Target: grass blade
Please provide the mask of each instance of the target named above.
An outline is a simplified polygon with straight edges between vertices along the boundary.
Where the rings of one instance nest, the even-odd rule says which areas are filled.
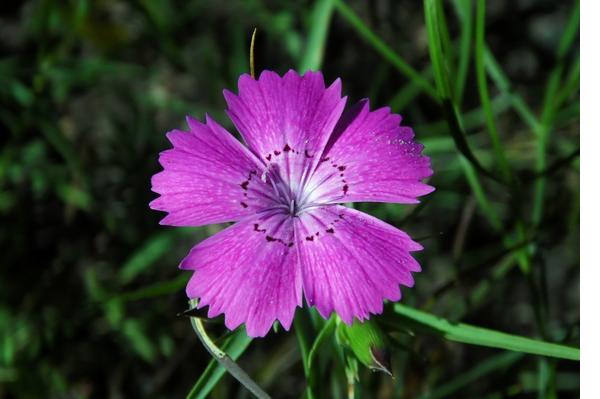
[[[319,0],[314,6],[311,16],[311,24],[305,54],[301,62],[299,69],[300,73],[304,73],[308,70],[316,70],[320,69],[322,62],[326,44],[327,36],[334,7],[334,0]]]
[[[509,183],[512,179],[512,173],[506,157],[504,149],[499,137],[487,85],[487,78],[484,63],[485,10],[485,0],[477,0],[476,27],[475,52],[475,66],[481,103],[485,112],[488,131],[497,162],[504,179]]]
[[[492,179],[501,182],[501,180],[484,168],[475,156],[468,143],[461,119],[453,97],[452,86],[449,78],[448,69],[442,49],[439,25],[438,26],[440,9],[438,0],[424,0],[425,17],[430,55],[432,62],[436,84],[443,111],[448,122],[453,139],[457,148],[462,154],[479,172]]]
[[[335,4],[337,9],[343,18],[358,32],[360,36],[374,48],[383,58],[389,62],[401,73],[425,91],[432,99],[437,100],[437,94],[435,89],[420,73],[415,70],[369,28],[361,20],[342,0],[336,0]]]
[[[470,57],[471,43],[473,31],[472,5],[471,0],[454,0],[455,6],[462,21],[459,52],[459,58],[457,72],[457,76],[455,88],[455,96],[457,104],[462,104]]]
[[[245,387],[259,399],[270,399],[270,396],[259,387],[237,363],[225,352],[215,345],[206,332],[203,325],[201,318],[197,317],[190,317],[191,324],[196,334],[203,345],[215,360]],[[190,303],[192,308],[196,307],[197,301],[192,300]]]
[[[467,372],[461,374],[444,384],[435,389],[431,393],[420,396],[419,399],[432,399],[445,398],[466,386],[479,380],[489,374],[499,369],[506,369],[514,364],[523,357],[523,353],[507,352],[492,357],[478,364]]]
[[[551,73],[545,91],[541,119],[541,128],[537,143],[536,154],[536,169],[538,173],[542,173],[546,168],[546,154],[549,136],[559,105],[555,100],[559,91],[561,78],[565,65],[565,59],[574,41],[579,28],[579,13],[580,15],[579,1],[577,1],[572,11],[567,25],[559,43],[559,47],[557,53],[557,64]],[[543,213],[545,186],[546,181],[544,177],[537,180],[535,184],[532,217],[532,223],[535,227],[540,223]]]
[[[578,348],[552,343],[537,340],[461,323],[453,323],[447,320],[425,312],[400,304],[394,304],[394,312],[399,315],[404,325],[418,332],[435,334],[448,340],[469,344],[496,348],[518,352],[545,356],[573,360],[579,360],[580,352]]]
[[[207,398],[210,393],[226,372],[225,368],[219,365],[219,364],[214,358],[209,364],[195,384],[194,386],[187,396],[188,399],[202,399]],[[243,330],[239,330],[231,336],[227,338],[222,346],[223,351],[225,351],[233,361],[237,360],[245,351],[249,346],[252,340],[251,338],[247,336]]]

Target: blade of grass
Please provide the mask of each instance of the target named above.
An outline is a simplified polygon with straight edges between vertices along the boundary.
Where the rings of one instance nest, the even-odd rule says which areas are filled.
[[[485,112],[482,107],[481,107],[462,113],[462,120],[465,131],[476,129],[485,124]],[[447,120],[441,120],[439,121],[418,126],[414,129],[430,135],[434,135],[449,134]],[[509,95],[501,94],[493,99],[491,104],[494,115],[500,115],[510,108],[511,104],[511,99]]]
[[[461,323],[453,323],[447,320],[431,314],[397,303],[394,307],[394,311],[400,318],[402,326],[411,328],[420,333],[430,333],[451,341],[469,344],[496,348],[518,352],[572,360],[579,360],[580,352],[578,348],[552,343],[537,340]]]
[[[472,4],[471,0],[455,0],[454,4],[461,21],[461,30],[458,67],[456,75],[455,94],[456,103],[460,105],[463,99],[464,91],[468,70],[470,57],[471,43],[473,32]]]
[[[383,58],[389,62],[401,73],[417,85],[433,99],[437,101],[437,94],[435,89],[420,73],[415,70],[368,27],[363,22],[350,7],[345,4],[342,0],[335,0],[335,5],[337,10],[344,19],[356,30],[358,34],[376,50]]]
[[[422,395],[418,399],[435,399],[448,397],[465,386],[475,382],[499,369],[506,369],[512,366],[524,356],[524,353],[506,352],[491,357],[477,364],[470,370],[457,376],[435,389],[430,393]]]
[[[332,335],[335,330],[336,322],[336,316],[332,315],[327,321],[323,328],[320,331],[315,340],[308,353],[307,361],[308,375],[307,381],[308,385],[308,389],[311,395],[315,390],[316,379],[316,375],[315,370],[316,368],[314,364],[318,351],[325,341]]]
[[[413,81],[409,81],[394,97],[388,101],[388,103],[393,112],[398,112],[404,108],[408,104],[423,90],[418,84]],[[430,64],[421,74],[428,80],[432,78],[432,68]]]
[[[459,113],[454,100],[448,73],[448,68],[442,50],[440,39],[440,33],[438,23],[439,19],[438,15],[440,11],[439,6],[439,1],[435,0],[424,0],[425,18],[430,54],[439,98],[453,138],[457,148],[462,154],[479,172],[492,179],[501,182],[501,180],[484,168],[472,152],[467,140]]]
[[[310,375],[309,360],[310,344],[312,336],[313,328],[311,320],[308,313],[308,307],[304,306],[303,308],[298,310],[296,313],[293,324],[295,333],[297,338],[300,350],[305,376],[308,382]],[[306,394],[309,399],[315,398],[311,385],[308,383]]]
[[[538,140],[536,150],[536,169],[540,174],[546,167],[546,154],[549,137],[556,111],[560,105],[555,100],[560,87],[561,76],[565,67],[566,57],[571,47],[579,29],[579,1],[577,1],[571,12],[570,17],[559,43],[557,54],[557,64],[549,76],[545,91],[541,116],[541,123],[542,127],[538,136]],[[535,182],[532,216],[532,225],[537,226],[540,222],[543,214],[544,198],[546,179],[542,177]]]
[[[218,347],[216,345],[209,337],[204,328],[201,318],[197,317],[190,317],[191,324],[196,334],[203,345],[215,360],[246,388],[259,399],[268,399],[271,397],[259,387],[237,363],[225,352]],[[191,308],[195,308],[198,301],[190,300]]]
[[[194,386],[187,396],[188,399],[202,399],[207,398],[216,385],[221,379],[227,370],[214,359],[213,358],[200,377],[196,382]],[[235,361],[242,355],[249,346],[252,340],[251,338],[247,336],[243,330],[238,330],[225,340],[222,346],[223,351],[229,354],[230,358]]]
[[[459,159],[463,167],[466,178],[477,201],[483,213],[495,231],[499,232],[502,231],[502,224],[496,212],[496,210],[490,203],[480,182],[476,172],[472,165],[462,156],[459,155]]]
[[[504,94],[509,95],[512,101],[512,106],[521,118],[532,130],[536,134],[538,134],[540,127],[540,123],[534,113],[521,96],[513,92],[510,81],[491,52],[485,46],[483,57],[486,70],[492,80],[500,91]]]
[[[325,49],[326,41],[331,19],[333,12],[335,0],[319,0],[314,4],[310,20],[311,22],[306,49],[299,68],[302,74],[308,70],[318,70],[321,66]]]
[[[504,179],[509,183],[512,179],[512,173],[502,144],[500,140],[495,121],[487,85],[487,78],[484,63],[484,46],[485,24],[485,0],[477,0],[476,22],[475,37],[475,67],[481,104],[485,112],[488,133],[490,137],[497,162]]]

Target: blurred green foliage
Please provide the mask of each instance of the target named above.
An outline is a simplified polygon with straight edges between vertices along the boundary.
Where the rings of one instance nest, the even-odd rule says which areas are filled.
[[[415,207],[390,204],[356,204],[360,208],[406,230],[427,248],[418,256],[423,268],[413,289],[404,289],[402,302],[457,321],[544,340],[579,346],[579,102],[578,3],[543,0],[363,1],[217,0],[27,0],[0,4],[0,261],[0,397],[103,398],[185,396],[199,379],[211,384],[213,398],[249,397],[247,392],[226,374],[218,384],[207,356],[185,318],[175,316],[187,306],[183,288],[189,276],[176,267],[190,246],[221,228],[171,229],[157,225],[161,215],[149,210],[151,174],[158,172],[157,153],[168,147],[164,132],[184,125],[185,114],[201,118],[207,112],[233,132],[234,128],[223,112],[222,88],[235,88],[238,75],[248,70],[248,48],[251,31],[257,26],[256,67],[284,72],[291,68],[305,69],[321,64],[328,83],[340,76],[351,103],[368,96],[376,107],[390,105],[414,130],[434,163],[436,192]],[[412,334],[391,305],[377,321],[391,340],[393,379],[354,363],[337,344],[331,325],[311,313],[298,316],[293,328],[302,340],[281,330],[249,345],[239,334],[228,335],[219,319],[207,325],[211,334],[235,352],[241,366],[276,399],[303,396],[308,380],[316,397],[346,398],[349,391],[362,398],[520,397],[531,398],[578,397],[578,363],[454,343],[424,334]]]

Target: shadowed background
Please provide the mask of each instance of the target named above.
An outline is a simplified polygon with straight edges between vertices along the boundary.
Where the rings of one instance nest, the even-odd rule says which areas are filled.
[[[375,108],[388,105],[414,129],[436,171],[430,183],[438,189],[419,205],[359,204],[355,206],[403,229],[426,247],[416,255],[423,267],[413,289],[403,289],[403,302],[444,317],[506,332],[578,346],[579,331],[579,90],[578,5],[571,1],[518,0],[486,2],[485,44],[475,42],[475,4],[461,0],[442,2],[446,18],[441,25],[455,105],[474,156],[496,179],[479,172],[460,145],[460,132],[438,102],[422,2],[412,1],[293,1],[41,0],[2,2],[0,10],[0,397],[110,398],[186,396],[211,359],[196,338],[188,320],[175,315],[187,307],[184,288],[189,275],[176,266],[193,244],[224,227],[172,228],[157,225],[163,214],[149,210],[151,175],[159,171],[158,152],[170,147],[164,132],[184,126],[186,114],[201,119],[208,113],[232,132],[236,132],[224,111],[223,88],[236,89],[238,75],[248,71],[248,47],[253,27],[258,27],[255,68],[280,72],[321,64],[327,84],[340,77],[351,104],[367,96]],[[530,398],[579,397],[579,364],[460,344],[425,335],[408,336],[390,317],[377,317],[393,339],[392,362],[395,379],[361,368],[357,396],[365,398],[516,397]],[[298,398],[304,393],[305,379],[295,333],[281,331],[253,341],[238,362],[274,398]],[[347,386],[338,368],[327,367],[333,344],[324,346],[318,377],[329,388],[328,397],[346,397]],[[248,392],[226,375],[211,392],[213,398],[248,398]],[[477,51],[482,51],[490,102],[486,103],[476,72]],[[221,318],[205,324],[215,339],[225,333]],[[488,133],[495,127],[502,145],[498,151]],[[497,182],[508,167],[514,183]]]

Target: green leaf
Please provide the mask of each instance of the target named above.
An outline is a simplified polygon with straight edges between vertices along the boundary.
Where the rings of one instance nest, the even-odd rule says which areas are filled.
[[[366,366],[373,370],[379,370],[391,375],[390,357],[389,346],[385,334],[374,320],[366,320],[362,323],[354,322],[350,327],[344,323],[339,323],[338,328],[338,335],[344,344],[350,348],[358,360]]]
[[[422,333],[431,333],[451,341],[496,348],[526,353],[572,360],[579,360],[580,350],[569,346],[546,342],[474,326],[458,322],[454,323],[440,317],[400,304],[394,304],[394,312],[400,316],[401,325]]]

